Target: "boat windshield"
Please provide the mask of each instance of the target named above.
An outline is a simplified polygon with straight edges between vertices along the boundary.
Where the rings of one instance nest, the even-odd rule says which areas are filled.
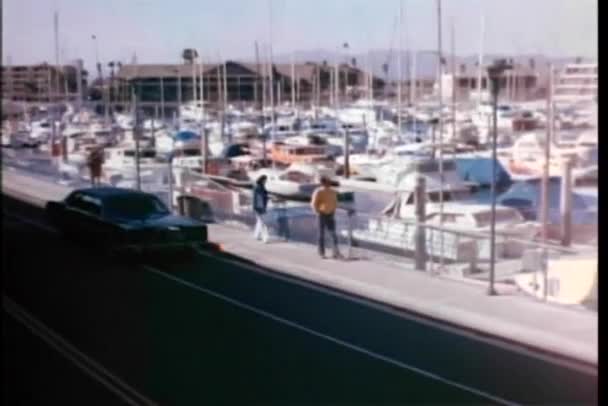
[[[314,179],[313,177],[309,175],[299,171],[289,171],[278,177],[282,180],[286,180],[299,183],[311,183],[315,180]]]
[[[417,172],[424,173],[432,173],[439,172],[439,161],[423,161],[421,162],[415,162],[415,167]],[[443,171],[452,171],[456,170],[455,161],[445,161],[444,159],[443,166]]]
[[[496,210],[495,217],[497,224],[502,223],[515,223],[523,221],[523,219],[519,213],[515,210],[506,210]],[[474,213],[473,216],[474,217],[478,227],[486,227],[490,226],[491,222],[491,211],[485,211],[483,212]]]
[[[140,157],[143,158],[155,158],[156,156],[156,152],[154,151],[147,150],[143,150],[141,151],[140,152]],[[135,157],[135,150],[127,150],[123,153],[125,157]]]
[[[166,207],[157,197],[153,196],[133,194],[126,194],[124,195],[110,197],[104,200],[104,215],[109,218],[131,220],[141,220],[153,217],[168,215],[169,211]]]

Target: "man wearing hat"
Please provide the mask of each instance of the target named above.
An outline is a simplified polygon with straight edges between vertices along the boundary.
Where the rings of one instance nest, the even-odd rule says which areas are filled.
[[[325,259],[325,229],[328,230],[333,240],[333,258],[341,258],[338,248],[338,240],[335,227],[335,212],[338,203],[337,192],[331,186],[331,180],[327,177],[323,176],[321,179],[321,186],[315,190],[312,196],[311,203],[312,209],[318,216],[319,231],[318,246],[319,255]]]

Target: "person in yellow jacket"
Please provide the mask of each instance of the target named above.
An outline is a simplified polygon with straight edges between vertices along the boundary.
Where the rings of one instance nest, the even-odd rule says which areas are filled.
[[[331,188],[331,181],[326,177],[321,177],[321,186],[314,191],[311,201],[311,206],[313,210],[318,216],[318,224],[319,228],[318,235],[318,252],[321,257],[325,259],[325,229],[327,228],[333,240],[333,258],[341,258],[338,247],[338,241],[335,224],[335,211],[338,205],[337,192]]]

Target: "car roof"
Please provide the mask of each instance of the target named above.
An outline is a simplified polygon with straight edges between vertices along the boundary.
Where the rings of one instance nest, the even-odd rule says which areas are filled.
[[[93,188],[88,188],[80,189],[73,191],[80,193],[93,197],[98,198],[102,200],[109,197],[122,196],[137,195],[152,196],[150,194],[131,189],[124,188],[110,187],[97,187]]]

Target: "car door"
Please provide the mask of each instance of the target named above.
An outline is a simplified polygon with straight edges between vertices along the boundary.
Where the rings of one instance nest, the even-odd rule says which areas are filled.
[[[71,234],[89,242],[95,242],[100,231],[101,202],[97,198],[84,194],[79,194],[72,197],[66,209],[66,213],[67,227]]]

